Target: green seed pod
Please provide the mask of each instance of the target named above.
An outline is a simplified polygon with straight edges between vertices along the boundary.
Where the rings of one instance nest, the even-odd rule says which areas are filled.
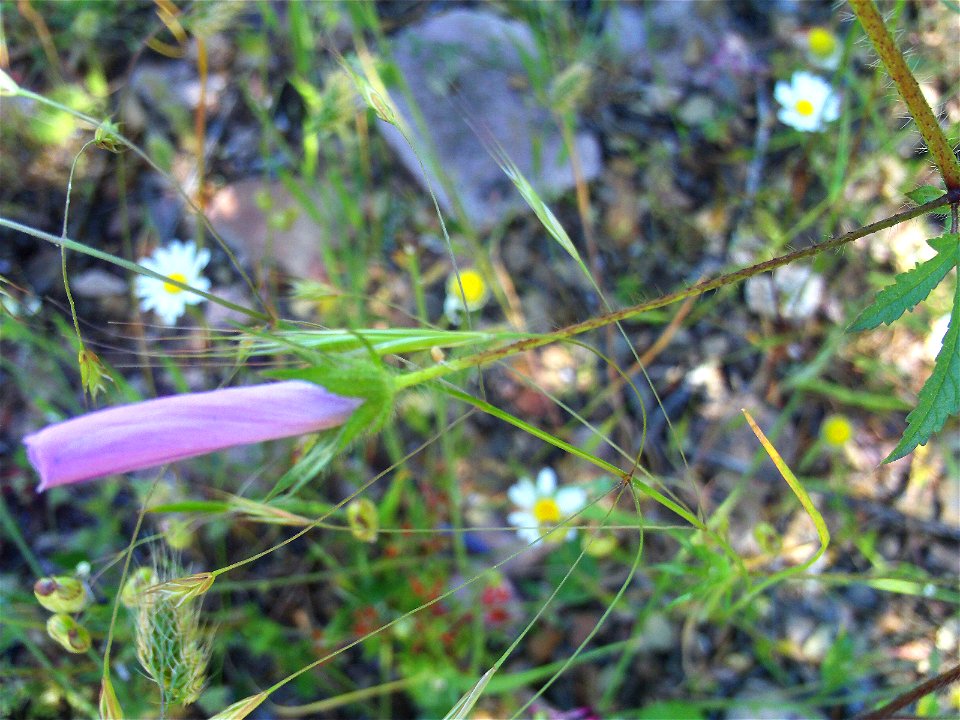
[[[585,533],[581,540],[581,544],[582,548],[587,555],[597,558],[602,558],[607,557],[615,551],[618,545],[618,537],[611,531],[603,528],[599,528],[590,533]]]
[[[372,501],[367,498],[358,498],[347,505],[347,515],[349,527],[354,537],[361,541],[371,543],[377,539],[379,527],[379,520],[376,507]]]
[[[119,153],[126,149],[125,144],[119,139],[119,126],[110,120],[106,120],[96,129],[94,139],[97,146],[110,152],[115,153]]]
[[[163,528],[163,533],[164,539],[169,548],[176,551],[180,551],[184,550],[190,546],[194,539],[194,533],[191,525],[188,520],[177,518],[171,518],[165,524]]]
[[[83,582],[73,577],[63,576],[41,578],[34,584],[34,593],[37,600],[45,609],[55,613],[74,613],[82,611],[91,601],[91,596]]]
[[[91,647],[91,639],[88,631],[74,620],[71,616],[64,613],[58,613],[50,617],[47,623],[47,632],[50,637],[71,653],[84,653]]]

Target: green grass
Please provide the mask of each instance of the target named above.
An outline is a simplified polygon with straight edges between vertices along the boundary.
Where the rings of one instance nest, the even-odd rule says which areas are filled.
[[[57,203],[47,214],[26,212],[32,179],[1,192],[0,225],[22,254],[63,246],[70,281],[89,268],[111,268],[132,281],[145,237],[157,238],[136,181],[148,171],[179,197],[215,258],[216,281],[208,299],[245,315],[235,328],[210,328],[196,311],[190,336],[149,325],[129,295],[108,309],[85,298],[75,308],[83,345],[98,354],[110,378],[96,407],[277,377],[306,377],[370,402],[344,431],[211,455],[147,473],[34,494],[35,478],[16,434],[0,514],[5,550],[0,714],[33,717],[95,713],[110,633],[109,676],[126,717],[171,713],[139,665],[134,622],[113,608],[125,576],[176,551],[213,635],[206,685],[192,713],[241,717],[260,700],[271,714],[445,717],[523,717],[588,705],[605,717],[709,717],[746,703],[759,710],[789,702],[811,713],[871,708],[937,668],[936,628],[958,618],[957,581],[883,525],[865,527],[856,506],[866,487],[894,484],[878,464],[894,444],[920,387],[905,361],[925,339],[926,320],[947,311],[952,274],[913,315],[864,337],[841,332],[897,268],[871,260],[867,247],[895,234],[875,235],[815,256],[830,299],[818,315],[796,323],[750,313],[739,281],[764,269],[752,265],[895,215],[907,190],[932,182],[926,160],[904,149],[916,130],[900,125],[881,67],[872,69],[859,25],[843,25],[848,56],[834,77],[847,94],[836,130],[815,138],[776,125],[764,163],[764,182],[745,208],[734,242],[751,260],[724,259],[725,281],[705,290],[698,261],[711,239],[704,215],[745,201],[723,187],[695,211],[680,213],[654,188],[632,185],[646,220],[640,256],[607,237],[608,179],[548,203],[499,149],[490,148],[532,211],[485,236],[460,216],[437,218],[434,200],[404,175],[374,127],[387,104],[380,83],[397,79],[386,48],[391,33],[370,3],[247,4],[226,14],[200,3],[174,18],[87,2],[72,8],[36,5],[41,22],[4,5],[1,45],[32,48],[16,58],[16,79],[38,112],[24,125],[5,124],[0,141],[25,164],[66,142],[75,155],[111,112],[122,155],[88,147],[72,184],[69,233],[60,234]],[[168,170],[196,164],[196,120],[158,106],[146,129],[129,135],[120,98],[77,92],[136,51],[157,60],[145,37],[179,47],[178,26],[190,38],[233,37],[247,72],[226,73],[246,123],[256,129],[259,174],[274,172],[296,202],[282,217],[268,195],[256,201],[277,233],[299,215],[313,223],[327,277],[293,287],[266,267],[244,268],[201,215],[199,197]],[[87,411],[76,359],[81,346],[56,282],[43,292],[38,312],[0,313],[6,411],[24,431]],[[530,96],[548,107],[569,141],[577,119],[612,101],[619,72],[596,39],[597,13],[578,21],[559,3],[501,3],[493,8],[529,25],[542,55],[528,64]],[[507,523],[509,486],[549,465],[588,493],[588,506],[560,523],[578,532],[574,542],[526,546]],[[753,137],[726,127],[680,128],[677,155],[634,136],[618,158],[673,183],[683,170],[665,165],[678,156],[731,170],[755,161]],[[97,601],[77,616],[94,640],[90,653],[69,656],[42,633],[47,616],[29,592],[38,575],[74,573],[85,562]],[[930,503],[957,467],[954,418],[901,468],[909,503]],[[456,329],[438,311],[450,272],[468,266],[479,269],[496,300]],[[813,620],[826,640],[817,654],[788,637],[789,615],[827,605],[847,620]],[[539,253],[552,284],[540,288],[510,269],[508,250],[519,243]],[[536,290],[545,294],[550,312],[583,322],[533,334],[523,324]],[[821,418],[840,412],[857,431],[849,447],[831,451],[818,439]],[[731,698],[730,676],[764,678],[771,689],[748,700]],[[890,658],[910,640],[933,649],[925,667]],[[725,388],[704,384],[676,403],[695,364],[706,378],[716,369]],[[548,363],[574,356],[580,385],[556,381]],[[509,583],[501,621],[490,622],[484,593]],[[18,274],[0,285],[23,308],[36,294]],[[802,54],[784,44],[774,51],[774,68],[802,68]],[[363,498],[374,541],[351,524],[351,503]],[[43,190],[63,202],[65,169],[54,167]],[[876,607],[862,611],[847,598],[851,587],[868,589]],[[898,172],[893,194],[875,186],[880,167]],[[912,616],[914,625],[880,632],[882,616]],[[349,20],[353,29],[333,56],[334,28]],[[247,288],[244,302],[219,295],[226,284]],[[757,418],[759,441],[743,425],[741,405]],[[951,706],[945,694],[920,708],[930,714]],[[936,66],[919,45],[916,62],[931,74]],[[660,667],[661,686],[635,687]],[[292,127],[279,121],[295,105],[302,113]],[[293,318],[293,295],[313,313]],[[101,37],[124,40],[103,56]],[[437,162],[431,148],[417,148],[427,166]],[[210,156],[204,181],[223,171]],[[912,543],[940,542],[910,529]],[[58,62],[46,56],[44,31]],[[901,13],[896,28],[914,30]]]

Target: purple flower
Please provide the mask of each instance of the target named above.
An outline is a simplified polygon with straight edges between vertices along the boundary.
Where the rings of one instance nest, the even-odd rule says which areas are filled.
[[[314,432],[344,423],[363,400],[336,395],[313,383],[296,380],[172,396],[101,410],[49,426],[24,438],[28,456],[41,478],[38,492],[51,487],[152,467],[230,447]]]

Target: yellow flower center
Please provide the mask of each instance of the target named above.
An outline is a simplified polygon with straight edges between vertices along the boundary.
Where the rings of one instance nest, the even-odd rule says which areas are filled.
[[[561,518],[560,510],[555,500],[551,498],[540,498],[534,505],[532,512],[539,524],[555,524],[559,522]]]
[[[181,288],[166,281],[163,285],[164,291],[171,294],[177,294],[183,291]],[[168,274],[169,278],[185,284],[187,281],[185,274],[178,272]]]
[[[821,434],[825,443],[833,447],[842,447],[851,440],[853,433],[853,429],[850,422],[846,417],[839,415],[834,415],[827,418],[824,422],[821,429]]]
[[[832,56],[836,50],[837,46],[837,39],[835,35],[827,29],[822,27],[816,27],[811,29],[808,35],[808,42],[810,50],[814,55],[820,58],[828,58]]]
[[[795,109],[800,115],[807,116],[813,115],[814,111],[814,105],[808,100],[802,99],[795,102]]]
[[[486,282],[477,270],[468,269],[461,272],[459,285],[455,275],[450,277],[448,284],[448,294],[456,298],[460,298],[461,287],[468,308],[472,310],[478,309],[485,303],[488,293]]]

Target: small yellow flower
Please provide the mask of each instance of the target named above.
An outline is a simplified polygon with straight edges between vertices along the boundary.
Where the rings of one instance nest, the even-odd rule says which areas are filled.
[[[482,308],[487,302],[489,298],[489,289],[482,275],[474,269],[464,269],[458,274],[451,274],[448,279],[446,289],[447,293],[444,305],[444,312],[452,324],[459,325],[465,304],[467,312],[473,312]]]
[[[853,433],[853,428],[849,419],[842,415],[831,415],[825,419],[821,427],[821,436],[824,442],[829,446],[836,448],[842,448],[852,439]]]

